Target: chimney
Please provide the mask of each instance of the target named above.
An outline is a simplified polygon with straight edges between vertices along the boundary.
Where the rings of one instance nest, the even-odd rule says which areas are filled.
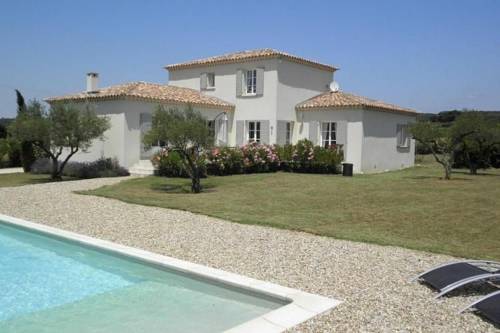
[[[94,72],[89,72],[91,73],[87,73],[87,87],[86,92],[89,93],[94,93],[98,92],[98,84],[99,74]]]

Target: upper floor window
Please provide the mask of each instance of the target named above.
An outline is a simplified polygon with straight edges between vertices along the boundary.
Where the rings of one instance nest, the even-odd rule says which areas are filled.
[[[256,94],[257,88],[257,71],[258,70],[255,69],[251,70],[247,70],[245,76],[245,92],[247,95],[251,95]]]
[[[201,90],[214,89],[215,89],[215,73],[201,73],[200,78],[200,86]]]
[[[285,140],[285,144],[291,144],[292,138],[292,129],[293,123],[291,122],[287,122],[286,125]]]
[[[207,73],[207,88],[215,88],[215,73]]]
[[[326,148],[336,144],[336,123],[334,122],[323,122],[321,125],[321,138],[322,146]]]
[[[397,127],[397,146],[403,148],[408,148],[409,146],[410,139],[408,125],[404,124],[398,124]]]
[[[261,138],[261,126],[260,122],[256,121],[252,121],[248,122],[248,142],[260,142]]]

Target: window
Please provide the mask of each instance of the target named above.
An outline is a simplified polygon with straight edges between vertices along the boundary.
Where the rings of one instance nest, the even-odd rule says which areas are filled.
[[[410,140],[409,139],[409,134],[408,125],[404,124],[398,124],[397,127],[397,146],[403,148],[408,148]]]
[[[326,148],[336,144],[336,123],[334,122],[325,122],[321,124],[321,134],[322,146]]]
[[[251,120],[248,124],[248,142],[260,142],[261,130],[260,122],[252,121]]]
[[[210,120],[206,122],[208,123],[207,124],[209,131],[210,136],[214,138],[215,141],[215,122],[214,120]]]
[[[257,71],[255,68],[254,70],[250,70],[246,71],[245,78],[245,90],[245,94],[250,95],[256,94],[257,82]]]
[[[292,122],[288,122],[286,123],[285,140],[285,144],[291,144],[292,136],[292,130],[293,124]]]
[[[207,80],[206,85],[207,89],[215,88],[215,73],[207,73]]]

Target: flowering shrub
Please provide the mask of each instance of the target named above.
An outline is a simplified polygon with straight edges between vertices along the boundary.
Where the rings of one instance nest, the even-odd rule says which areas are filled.
[[[318,146],[314,146],[312,142],[306,139],[299,141],[295,146],[285,146],[280,150],[282,155],[280,155],[281,163],[281,170],[289,172],[316,173],[340,173],[340,166],[343,159],[343,153],[339,146],[334,145],[327,148],[325,148]]]
[[[206,160],[207,173],[211,175],[219,175],[219,176],[235,174],[239,174],[243,173],[243,154],[239,148],[217,147],[207,153]]]
[[[256,143],[250,143],[241,147],[241,151],[243,156],[243,163],[244,171],[247,173],[273,172],[278,170],[280,165],[280,161],[275,146],[265,145],[260,144]]]
[[[217,147],[205,152],[202,157],[205,161],[205,167],[203,174],[222,176],[235,174],[273,172],[280,170],[291,172],[316,173],[338,173],[343,156],[341,149],[335,146],[325,148],[314,146],[310,140],[301,140],[295,145],[276,146],[253,143],[247,144],[241,147]],[[153,157],[152,161],[157,170],[157,175],[172,177],[189,177],[178,153],[164,149]]]
[[[151,162],[156,169],[156,174],[160,176],[171,177],[176,177],[189,178],[189,175],[184,165],[181,157],[178,152],[164,148],[163,148],[151,158]],[[206,171],[204,168],[201,173],[202,177],[206,177]]]

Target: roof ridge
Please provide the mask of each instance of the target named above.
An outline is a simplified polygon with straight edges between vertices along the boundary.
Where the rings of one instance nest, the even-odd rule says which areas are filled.
[[[234,104],[214,96],[206,95],[199,91],[194,89],[158,83],[153,83],[141,81],[134,81],[101,88],[97,92],[90,94],[86,92],[75,93],[62,96],[52,97],[43,99],[48,102],[67,101],[78,101],[106,99],[132,98],[148,100],[154,100],[168,103],[169,102],[190,104],[208,107],[221,107],[234,109]]]
[[[349,92],[339,91],[326,91],[297,104],[295,108],[301,110],[346,107],[359,107],[379,109],[388,111],[397,112],[416,114],[415,110],[409,108],[401,107],[395,104],[384,102],[383,101],[366,97],[357,95]]]
[[[293,55],[287,52],[271,48],[262,48],[260,49],[252,49],[226,53],[218,55],[195,59],[184,62],[177,63],[166,65],[164,68],[168,70],[173,70],[185,68],[205,66],[205,65],[222,64],[237,63],[252,60],[279,57],[283,57],[290,61],[323,69],[323,70],[334,71],[338,69],[337,67],[301,57]]]

